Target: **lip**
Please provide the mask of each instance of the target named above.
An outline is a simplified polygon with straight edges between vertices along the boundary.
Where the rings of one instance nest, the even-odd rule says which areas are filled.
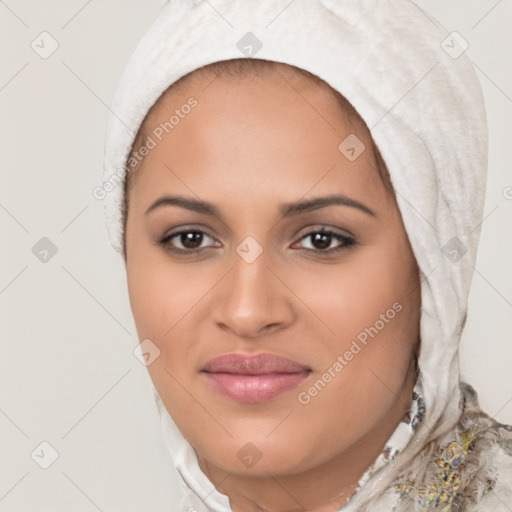
[[[251,354],[245,353],[230,353],[219,356],[208,361],[201,369],[210,384],[215,390],[228,397],[239,402],[254,403],[263,402],[274,398],[295,387],[308,377],[311,368],[290,359],[268,353]]]

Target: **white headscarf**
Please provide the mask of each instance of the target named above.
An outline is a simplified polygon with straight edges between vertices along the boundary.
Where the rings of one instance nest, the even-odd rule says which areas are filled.
[[[112,107],[105,150],[104,182],[124,176],[130,147],[146,114],[163,92],[177,79],[208,63],[247,56],[290,64],[315,74],[348,99],[365,121],[389,171],[406,230],[421,273],[421,348],[418,360],[427,415],[399,460],[406,465],[426,442],[452,429],[460,414],[458,407],[460,398],[458,348],[467,308],[468,296],[477,249],[485,194],[487,162],[487,127],[482,92],[471,63],[465,55],[465,41],[456,33],[450,34],[408,0],[216,0],[215,5],[203,0],[171,0],[139,43],[121,79]],[[217,492],[199,468],[194,451],[178,431],[154,389],[165,438],[177,468],[184,479],[190,506],[208,511],[195,495],[205,498],[210,510],[221,512],[230,510],[226,496]],[[105,195],[106,222],[110,241],[118,252],[122,252],[123,186],[119,185]],[[377,491],[391,479],[396,468],[389,467],[367,483],[358,495]],[[346,510],[360,510],[350,504]]]

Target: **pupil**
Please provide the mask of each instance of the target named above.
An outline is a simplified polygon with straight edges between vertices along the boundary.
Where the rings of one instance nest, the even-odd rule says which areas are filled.
[[[331,240],[332,236],[328,234],[322,233],[315,233],[313,236],[313,245],[318,249],[325,249],[329,247],[330,245]]]
[[[196,248],[201,245],[202,234],[198,232],[188,232],[186,233],[182,233],[181,236],[181,242],[183,245],[185,247],[193,249]]]

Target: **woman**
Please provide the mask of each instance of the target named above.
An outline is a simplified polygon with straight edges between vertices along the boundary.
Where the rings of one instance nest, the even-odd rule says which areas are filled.
[[[466,317],[467,301],[483,209],[487,152],[485,113],[480,88],[459,36],[442,30],[406,0],[301,0],[288,4],[278,0],[206,2],[170,1],[139,45],[126,70],[114,101],[105,157],[105,183],[120,179],[106,197],[107,226],[112,244],[125,260],[131,306],[168,446],[182,480],[184,496],[179,510],[252,512],[271,511],[493,510],[508,510],[512,500],[512,427],[501,425],[480,410],[473,388],[458,381],[458,345]]]

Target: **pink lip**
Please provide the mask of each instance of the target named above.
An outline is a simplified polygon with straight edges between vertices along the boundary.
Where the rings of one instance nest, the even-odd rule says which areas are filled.
[[[252,354],[233,353],[220,356],[210,360],[201,369],[214,389],[223,394],[237,401],[252,403],[262,402],[275,397],[295,387],[307,377],[312,370],[308,367],[292,360],[268,353]]]

